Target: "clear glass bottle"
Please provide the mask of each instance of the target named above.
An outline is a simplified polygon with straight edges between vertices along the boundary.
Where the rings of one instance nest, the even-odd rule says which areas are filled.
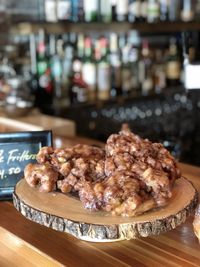
[[[44,6],[45,12],[45,20],[48,22],[57,22],[57,4],[56,0],[45,0]]]
[[[129,6],[128,21],[131,22],[131,23],[140,21],[141,15],[141,0],[129,0]]]
[[[128,0],[117,0],[116,5],[116,20],[120,22],[127,21],[128,19]]]
[[[194,18],[194,10],[193,1],[191,0],[183,0],[182,5],[181,16],[181,20],[185,22],[188,22],[193,20]]]
[[[100,3],[100,18],[102,22],[107,23],[112,21],[112,5],[111,0],[101,0]]]
[[[57,5],[57,19],[60,21],[70,21],[71,19],[72,8],[71,4],[71,0],[58,0]]]
[[[154,23],[159,21],[160,12],[159,7],[160,7],[159,4],[158,0],[148,0],[147,7],[147,22],[150,23]]]

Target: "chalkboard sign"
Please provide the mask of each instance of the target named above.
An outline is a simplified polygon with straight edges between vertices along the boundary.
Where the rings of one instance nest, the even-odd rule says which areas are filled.
[[[36,162],[36,156],[40,148],[44,146],[52,146],[52,131],[35,131],[33,132],[26,132],[4,133],[0,133],[0,200],[11,199],[13,190],[15,185],[23,176],[25,166],[29,163]]]

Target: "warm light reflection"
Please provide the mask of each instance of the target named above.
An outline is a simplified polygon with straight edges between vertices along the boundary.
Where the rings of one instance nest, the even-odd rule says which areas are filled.
[[[23,247],[23,241],[17,238],[12,234],[8,232],[7,231],[4,235],[4,242],[8,245],[12,244],[10,245],[15,246],[19,248]]]

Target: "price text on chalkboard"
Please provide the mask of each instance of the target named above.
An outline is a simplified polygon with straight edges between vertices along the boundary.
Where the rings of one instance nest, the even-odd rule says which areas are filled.
[[[42,131],[38,132],[26,132],[8,133],[0,134],[0,199],[7,199],[11,198],[14,187],[19,180],[23,177],[24,171],[25,166],[29,163],[36,162],[36,156],[40,148],[44,146],[52,146],[52,135],[51,131]]]

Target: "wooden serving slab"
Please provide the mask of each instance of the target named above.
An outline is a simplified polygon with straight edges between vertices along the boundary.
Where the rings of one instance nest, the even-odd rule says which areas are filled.
[[[16,186],[13,195],[13,199],[14,205],[19,212],[27,218],[33,221],[56,230],[68,233],[82,240],[97,242],[107,242],[116,241],[141,237],[146,237],[152,235],[156,235],[169,230],[173,229],[185,221],[188,216],[194,211],[198,201],[198,193],[191,183],[186,178],[182,178],[177,180],[173,190],[173,196],[169,201],[168,205],[163,208],[155,209],[139,216],[129,218],[127,217],[113,216],[105,212],[91,212],[83,208],[82,203],[76,198],[68,194],[63,194],[59,192],[45,193],[41,193],[36,189],[29,186],[24,179],[20,180]]]

